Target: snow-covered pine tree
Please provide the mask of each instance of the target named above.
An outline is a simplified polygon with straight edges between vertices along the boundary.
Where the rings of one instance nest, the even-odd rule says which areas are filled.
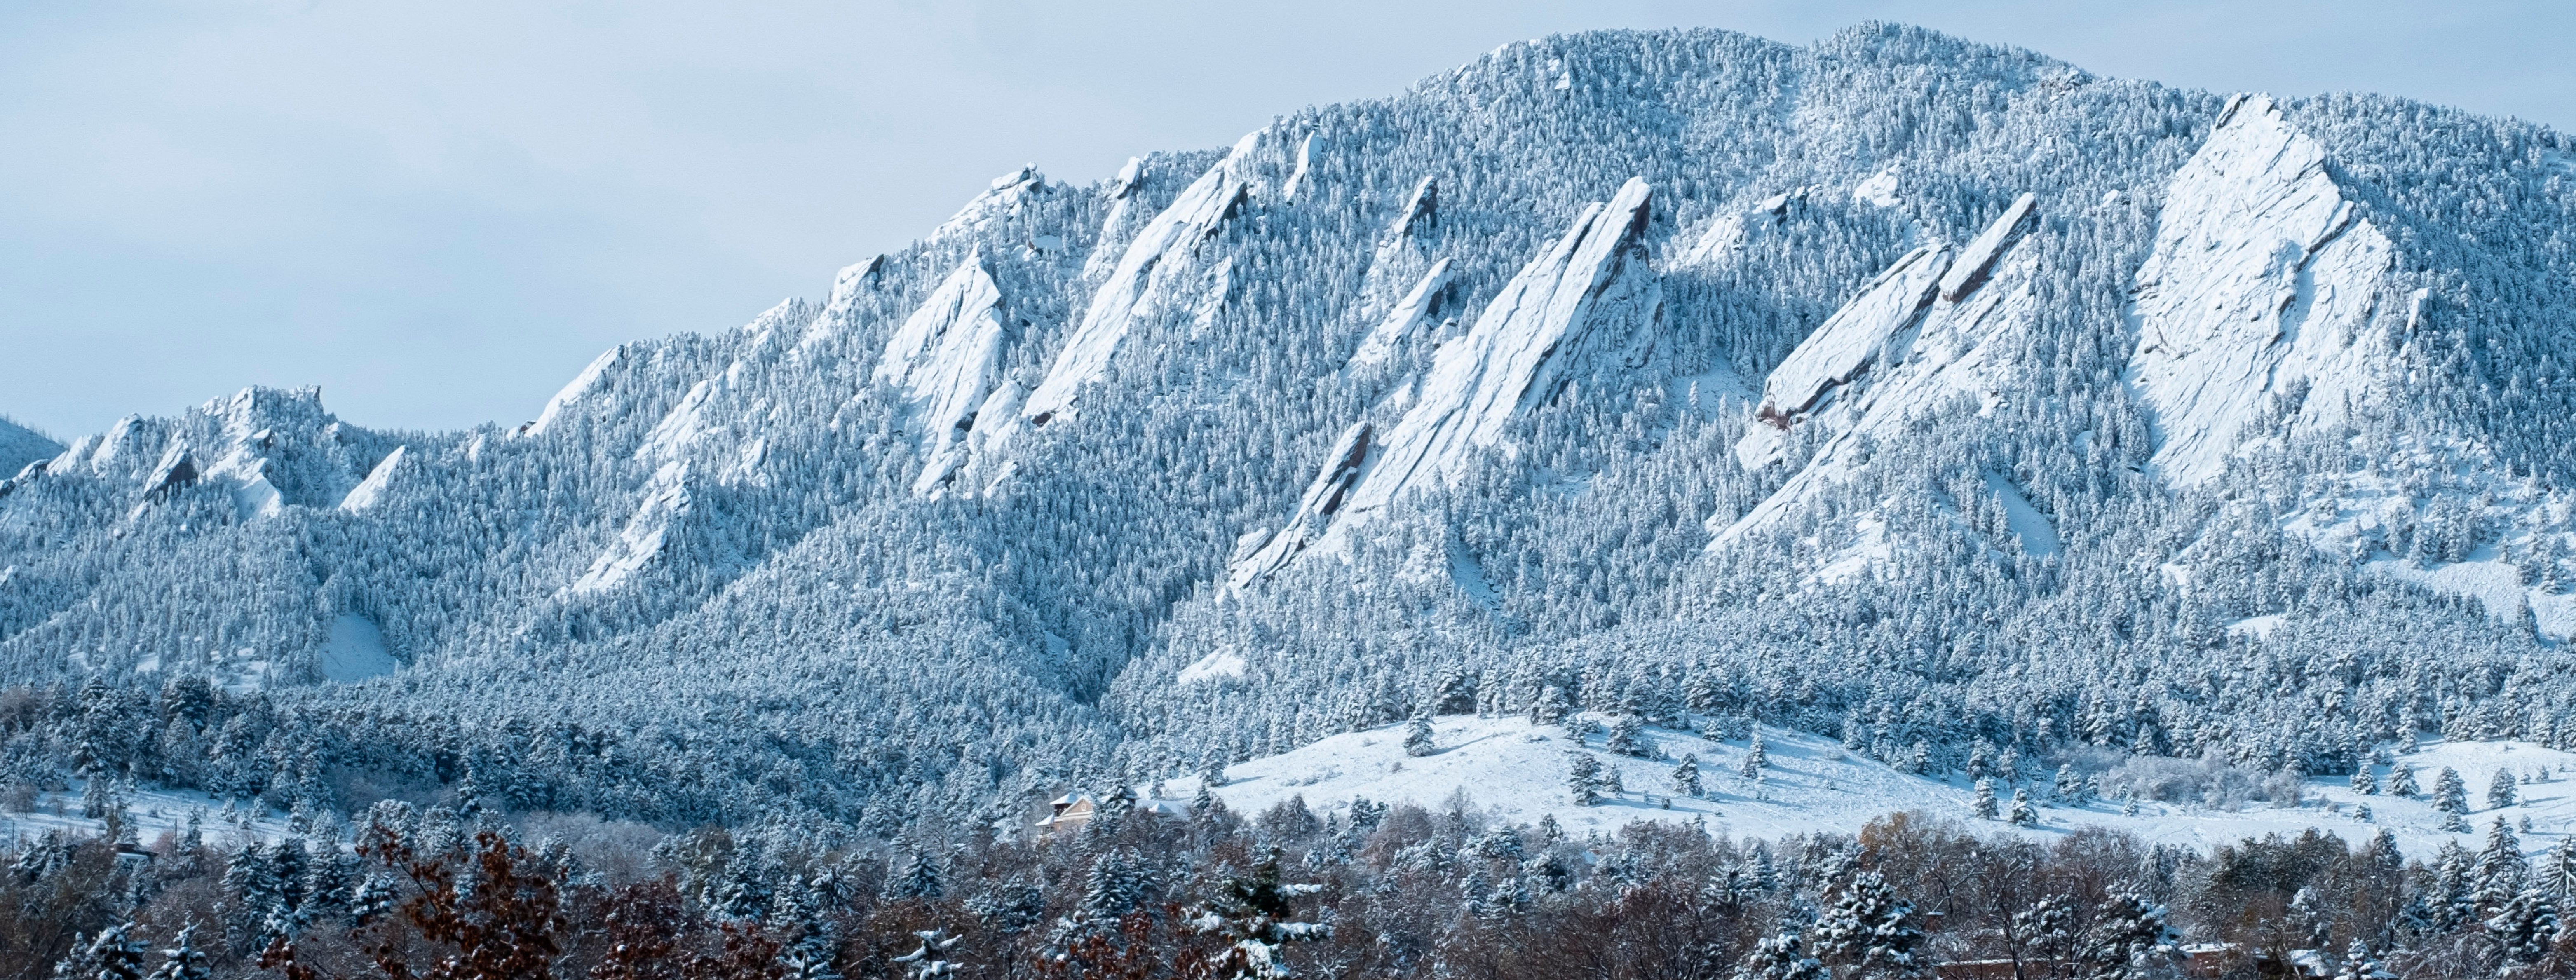
[[[2450,767],[2443,767],[2437,775],[2432,794],[2432,803],[2438,811],[2451,814],[2464,814],[2469,812],[2464,782],[2458,773]]]
[[[1602,764],[1588,752],[1579,747],[1568,751],[1569,765],[1568,789],[1571,801],[1576,805],[1589,807],[1597,804],[1602,790]]]
[[[2400,765],[2392,769],[2388,787],[2389,794],[2401,798],[2412,799],[2419,795],[2420,791],[2412,767]]]
[[[1758,726],[1751,735],[1748,748],[1742,760],[1740,772],[1746,778],[1755,778],[1767,765],[1767,753]]]
[[[1625,714],[1611,724],[1604,746],[1605,750],[1613,754],[1635,757],[1646,757],[1651,754],[1643,738],[1643,720],[1635,714]]]
[[[204,980],[211,975],[206,963],[207,957],[195,944],[196,922],[190,921],[171,939],[171,945],[161,950],[162,961],[150,975],[151,980]]]
[[[953,975],[957,967],[957,963],[947,958],[963,938],[940,929],[930,929],[913,933],[920,943],[914,952],[893,958],[889,962],[904,964],[905,976],[911,980],[935,980]]]
[[[2379,791],[2379,784],[2366,763],[2357,767],[2349,782],[2350,788],[2355,792],[2367,795],[2376,795]]]
[[[1830,973],[1820,960],[1807,955],[1796,931],[1785,930],[1758,940],[1753,949],[1739,960],[1734,976],[1740,980],[1826,980]]]
[[[2576,908],[2576,835],[2562,835],[2537,868],[2534,883],[2550,896],[2561,910]]]
[[[1321,885],[1282,883],[1281,849],[1274,846],[1263,855],[1248,875],[1229,876],[1219,883],[1215,896],[1188,912],[1183,923],[1192,931],[1232,942],[1224,954],[1210,969],[1211,976],[1278,978],[1292,975],[1280,958],[1279,946],[1289,943],[1330,939],[1333,930],[1327,921],[1297,922],[1291,900],[1320,891]]]
[[[2529,876],[2528,862],[2522,853],[2517,835],[2500,815],[2492,821],[2485,844],[2477,854],[2474,866],[2474,888],[2471,900],[2475,915],[2482,917],[2493,915],[2523,889]]]
[[[2474,895],[2476,888],[2473,854],[2453,840],[2445,840],[2437,850],[2433,866],[2433,878],[2425,898],[2435,928],[2446,931],[2464,922],[2475,921]]]
[[[2495,771],[2486,796],[2487,804],[2491,809],[2500,809],[2514,806],[2518,799],[2516,781],[2511,769],[2500,769]]]
[[[1815,955],[1830,966],[1846,966],[1854,975],[1911,974],[1921,970],[1916,954],[1924,939],[1911,904],[1896,892],[1877,871],[1858,873],[1810,929]]]
[[[150,968],[146,958],[151,949],[131,935],[132,923],[120,922],[107,927],[94,936],[75,958],[57,971],[59,975],[108,980],[141,980]]]
[[[1699,765],[1696,755],[1686,753],[1672,772],[1671,778],[1674,790],[1679,795],[1691,798],[1699,798],[1703,793]]]
[[[2025,789],[2017,787],[2011,799],[2007,819],[2009,823],[2018,826],[2036,826],[2039,822],[2038,814]]]
[[[945,893],[945,875],[937,857],[925,850],[911,850],[905,854],[896,871],[887,878],[886,895],[889,899],[937,899]]]
[[[1997,819],[1999,815],[1999,806],[1992,779],[1980,777],[1975,784],[1975,796],[1972,805],[1972,813],[1983,819]]]
[[[2525,887],[2492,911],[2480,924],[2483,931],[2496,943],[2510,975],[2539,962],[2549,955],[2562,936],[2557,904],[2538,887]]]
[[[2100,907],[2078,941],[2077,959],[2101,975],[2147,977],[2174,976],[2182,962],[2181,937],[2170,927],[2168,910],[2130,888],[2116,889]]]
[[[1408,722],[1402,749],[1408,757],[1427,757],[1435,752],[1434,730],[1431,717],[1428,712],[1415,714]]]

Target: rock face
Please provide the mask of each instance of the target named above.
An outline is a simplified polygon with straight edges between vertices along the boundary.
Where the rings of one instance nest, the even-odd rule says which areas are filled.
[[[631,345],[622,344],[601,354],[591,362],[548,401],[536,419],[514,431],[515,436],[533,437],[544,433],[558,421],[564,411],[590,397],[603,387],[607,373],[621,364]]]
[[[663,464],[645,487],[643,499],[618,536],[570,588],[575,595],[609,591],[625,583],[661,555],[667,539],[678,520],[690,511],[693,500],[688,488],[689,464],[683,460]]]
[[[1757,424],[1735,448],[1740,463],[1752,469],[1779,461],[1786,433],[1802,425],[1822,425],[1830,435],[1804,468],[1740,519],[1721,512],[1709,520],[1713,551],[1783,518],[1829,483],[1852,473],[1858,440],[1892,437],[1910,421],[1959,396],[1974,396],[1990,408],[2011,386],[2003,345],[2027,330],[2038,309],[2030,290],[2036,261],[2013,250],[2036,222],[2036,198],[2024,193],[1964,248],[1929,243],[1902,256],[1800,343],[1765,381]]]
[[[1936,296],[1938,284],[1951,263],[1953,252],[1945,245],[1923,245],[1904,255],[1809,335],[1766,379],[1757,415],[1775,428],[1785,429],[1812,410],[1827,393],[1879,362],[1902,360],[1902,345]]]
[[[1032,198],[1052,193],[1056,191],[1033,166],[1024,166],[1018,170],[993,179],[987,190],[979,194],[933,232],[931,239],[936,241],[970,235],[1022,211]]]
[[[1642,179],[1630,179],[1609,203],[1589,205],[1566,233],[1522,270],[1490,301],[1466,335],[1442,347],[1415,403],[1381,440],[1364,424],[1346,431],[1282,531],[1236,561],[1229,577],[1239,588],[1284,565],[1311,544],[1342,533],[1415,490],[1457,479],[1480,452],[1500,446],[1510,422],[1587,376],[1643,368],[1654,353],[1662,306],[1661,291],[1642,239],[1651,214],[1651,190]]]
[[[2380,318],[2393,316],[2390,240],[2356,213],[2325,170],[2323,149],[2288,124],[2270,98],[2258,95],[2231,99],[2205,143],[2171,179],[2152,252],[2138,273],[2135,312],[2142,335],[2131,364],[2131,380],[2153,411],[2161,443],[2153,461],[2160,475],[2175,485],[2196,484],[2222,471],[2246,424],[2275,400],[2304,388],[2306,396],[2291,406],[2293,429],[2338,423],[2351,406],[2370,399],[2391,342]]]
[[[364,512],[379,504],[390,487],[392,479],[401,466],[407,454],[408,446],[399,446],[378,463],[358,485],[349,491],[338,506],[340,511],[352,513]]]
[[[1237,173],[1236,162],[1247,157],[1259,143],[1260,131],[1239,140],[1231,155],[1198,178],[1168,207],[1137,234],[1090,302],[1080,322],[1042,380],[1023,405],[1018,416],[1030,425],[1043,425],[1071,412],[1081,389],[1102,377],[1132,325],[1161,299],[1167,285],[1180,277],[1198,243],[1210,236],[1240,207],[1251,184]]]
[[[1387,362],[1436,310],[1441,290],[1449,283],[1450,261],[1443,259],[1438,261],[1369,333],[1351,357],[1349,364],[1356,366],[1378,365]]]
[[[928,496],[941,490],[967,458],[971,432],[995,386],[1008,333],[999,309],[1001,295],[979,251],[972,253],[895,332],[872,376],[901,390],[908,405],[908,426],[918,439],[926,460],[912,488],[916,495]]]

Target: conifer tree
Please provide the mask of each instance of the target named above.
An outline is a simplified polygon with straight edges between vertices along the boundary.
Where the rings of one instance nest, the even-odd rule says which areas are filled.
[[[205,980],[210,974],[206,964],[206,955],[195,946],[194,935],[197,925],[190,921],[173,937],[171,946],[162,950],[163,961],[150,976],[154,980]]]
[[[2445,767],[2438,773],[2432,793],[2432,802],[2437,811],[2453,814],[2469,813],[2464,782],[2457,772],[2451,768]]]
[[[1642,737],[1643,721],[1637,715],[1629,714],[1622,716],[1610,726],[1609,733],[1604,744],[1605,750],[1614,754],[1635,757],[1646,757],[1649,753]]]
[[[2419,795],[2420,791],[2411,766],[2400,766],[2393,768],[2388,787],[2389,794],[2401,798],[2411,799]]]
[[[1426,757],[1435,752],[1434,733],[1431,716],[1425,712],[1414,715],[1408,723],[1406,735],[1402,747],[1408,757]]]
[[[1674,770],[1671,777],[1675,792],[1679,795],[1692,798],[1700,797],[1703,792],[1698,761],[1695,754],[1685,754]]]
[[[1998,819],[1999,807],[1992,780],[1980,777],[1975,784],[1975,796],[1972,805],[1972,810],[1976,816],[1987,820]]]
[[[1575,805],[1588,807],[1598,804],[1601,790],[1602,765],[1586,751],[1578,748],[1569,750],[1569,785],[1570,798]]]
[[[2039,821],[2036,809],[2032,804],[2026,790],[2016,787],[2011,801],[2007,821],[2016,826],[2036,826]]]
[[[2515,775],[2508,769],[2497,769],[2494,774],[2486,797],[2488,806],[2493,809],[2500,809],[2513,806],[2518,801]]]
[[[1856,975],[1909,974],[1918,971],[1917,952],[1924,939],[1910,903],[1897,894],[1877,871],[1857,874],[1812,928],[1816,956],[1831,965],[1845,965]]]

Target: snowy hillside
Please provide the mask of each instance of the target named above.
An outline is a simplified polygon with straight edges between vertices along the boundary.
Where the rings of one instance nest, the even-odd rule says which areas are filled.
[[[916,243],[848,263],[743,323],[606,350],[531,417],[450,433],[376,431],[336,418],[312,390],[255,389],[52,446],[0,431],[0,521],[0,679],[71,705],[90,747],[52,721],[7,763],[31,786],[101,764],[175,787],[357,806],[394,787],[425,798],[471,774],[505,805],[676,825],[741,822],[786,809],[888,835],[925,816],[997,818],[1079,783],[1261,765],[1418,715],[1523,714],[1534,706],[1770,725],[1782,746],[1849,745],[1830,779],[1875,787],[1889,764],[1960,773],[1983,744],[2070,761],[2089,777],[2160,759],[2344,779],[2375,750],[2429,738],[2576,747],[2572,542],[2576,416],[2576,141],[2542,128],[2371,95],[2292,100],[2101,78],[2041,55],[1876,23],[1803,47],[1718,31],[1604,32],[1516,42],[1393,95],[1261,120],[1231,146],[1142,153],[1113,176],[1004,172]],[[1841,798],[1789,771],[1777,791],[1823,813]],[[1931,807],[1965,790],[1914,781],[1884,791]],[[1792,806],[1734,800],[1727,819],[1789,821]]]
[[[1402,725],[1332,736],[1288,753],[1230,766],[1215,793],[1237,812],[1259,813],[1297,796],[1319,813],[1346,811],[1354,798],[1441,810],[1462,797],[1506,824],[1533,824],[1550,817],[1572,834],[1609,833],[1634,820],[1698,823],[1736,836],[1763,839],[1823,831],[1857,833],[1869,820],[1905,810],[1964,821],[1985,831],[2051,838],[2078,827],[2099,826],[2198,850],[2275,833],[2293,837],[2312,826],[2357,842],[2385,827],[2410,856],[2427,859],[2444,840],[2475,846],[2475,834],[2441,830],[2446,816],[2427,799],[2357,792],[2347,779],[2309,778],[2299,785],[2300,803],[2286,806],[2264,797],[2212,805],[2199,799],[2146,799],[2130,815],[2123,799],[2052,800],[2052,772],[2032,774],[2038,821],[2028,828],[1976,815],[1974,781],[1962,775],[1907,775],[1818,736],[1764,729],[1765,766],[1758,782],[1741,774],[1751,738],[1715,741],[1684,732],[1644,728],[1643,741],[1652,758],[1604,752],[1601,732],[1582,739],[1583,750],[1617,775],[1622,790],[1587,808],[1570,802],[1568,754],[1577,743],[1565,728],[1514,718],[1455,716],[1435,724],[1435,753],[1409,757]],[[2519,838],[2528,853],[2539,855],[2576,828],[2576,754],[2522,742],[2432,743],[2372,769],[2383,783],[2399,767],[2412,768],[2424,788],[2447,766],[2468,782],[2474,807],[2466,822],[2480,833],[2494,817],[2532,824]],[[2485,806],[2484,794],[2498,769],[2541,780],[2520,785],[2515,805]],[[1673,778],[1682,757],[1694,755],[1704,793],[1694,798],[1678,791]],[[1186,799],[1198,790],[1198,778],[1168,782],[1169,794]],[[2008,816],[2010,788],[1998,789],[1999,817]]]
[[[32,463],[50,458],[63,451],[63,447],[44,436],[0,417],[0,471],[14,473]]]

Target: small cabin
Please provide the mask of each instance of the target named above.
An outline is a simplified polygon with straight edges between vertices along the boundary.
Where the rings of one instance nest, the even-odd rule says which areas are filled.
[[[1050,802],[1051,815],[1037,821],[1033,826],[1041,838],[1080,829],[1097,816],[1099,803],[1091,794],[1069,793]],[[1134,812],[1184,820],[1191,813],[1188,804],[1179,800],[1139,799]]]
[[[1035,827],[1042,837],[1049,837],[1059,833],[1078,829],[1088,824],[1097,813],[1097,803],[1089,794],[1068,794],[1050,802],[1051,815],[1036,822]]]

